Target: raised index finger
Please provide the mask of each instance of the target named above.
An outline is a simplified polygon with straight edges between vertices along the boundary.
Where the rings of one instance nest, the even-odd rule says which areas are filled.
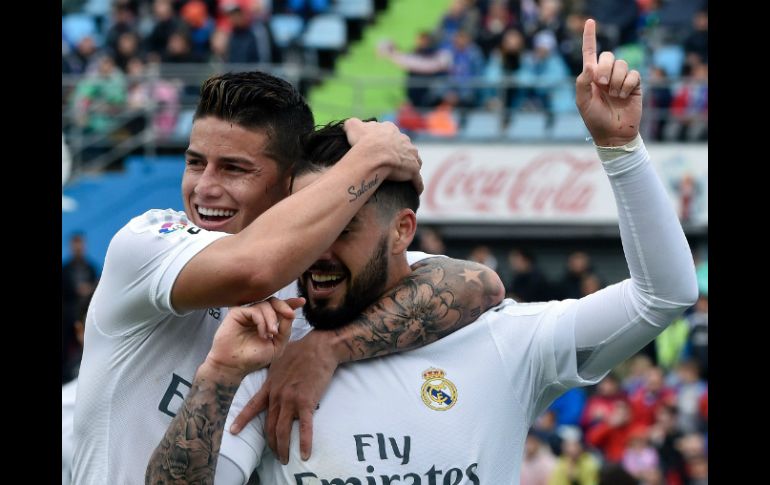
[[[596,52],[597,48],[596,39],[596,25],[594,19],[587,19],[584,26],[582,50],[583,56],[583,64],[584,68],[587,66],[595,66],[597,63],[597,57]]]

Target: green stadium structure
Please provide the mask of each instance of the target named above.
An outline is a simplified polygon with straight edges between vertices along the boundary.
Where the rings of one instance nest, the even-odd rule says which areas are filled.
[[[348,52],[338,58],[334,75],[310,91],[308,99],[313,109],[316,123],[322,124],[352,116],[360,118],[381,117],[387,113],[394,112],[405,98],[406,72],[386,59],[377,55],[377,44],[387,40],[392,41],[399,50],[411,51],[414,47],[417,35],[421,31],[434,31],[452,0],[390,0],[388,8],[377,17],[374,23],[366,28],[362,39],[349,47]]]

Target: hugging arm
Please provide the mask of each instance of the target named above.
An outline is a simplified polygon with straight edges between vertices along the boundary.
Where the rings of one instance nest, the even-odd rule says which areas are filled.
[[[302,339],[288,344],[282,357],[271,364],[267,380],[234,421],[231,431],[237,433],[262,410],[268,409],[265,430],[268,442],[282,463],[288,463],[289,438],[293,421],[299,417],[300,451],[303,460],[310,456],[312,440],[312,416],[338,365],[342,363],[406,351],[429,344],[473,322],[483,312],[501,302],[504,296],[504,287],[498,275],[488,267],[477,263],[443,257],[435,257],[420,261],[412,266],[413,272],[369,307],[354,322],[335,330],[314,330]]]

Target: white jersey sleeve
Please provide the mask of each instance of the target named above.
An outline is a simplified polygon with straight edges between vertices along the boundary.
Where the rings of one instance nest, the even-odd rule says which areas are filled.
[[[220,458],[225,457],[239,468],[246,480],[260,463],[262,455],[267,445],[263,432],[264,426],[265,412],[261,413],[243,428],[238,435],[233,435],[229,430],[232,423],[252,397],[259,391],[267,376],[267,369],[261,369],[245,377],[234,397],[226,421],[220,451]]]
[[[230,234],[204,230],[192,224],[184,213],[169,209],[163,210],[153,209],[133,219],[114,236],[109,246],[98,291],[115,296],[109,305],[99,305],[97,319],[101,332],[107,335],[118,335],[130,333],[142,324],[152,323],[169,314],[184,316],[174,310],[171,304],[171,291],[175,281],[184,266],[199,252],[214,241]]]
[[[532,419],[560,394],[569,388],[597,383],[614,367],[632,355],[662,332],[672,320],[695,302],[697,293],[694,265],[684,233],[662,184],[654,172],[646,148],[642,145],[635,152],[604,163],[618,206],[621,238],[631,278],[578,300],[518,305],[509,303],[492,310],[517,317],[499,320],[491,329],[506,366],[507,377],[517,389],[517,395],[530,397],[523,405]]]
[[[436,257],[447,257],[444,255],[435,255],[419,251],[407,251],[406,255],[407,257],[407,261],[410,266],[425,259]]]
[[[217,461],[214,480],[214,485],[245,485],[248,479],[240,468],[226,456],[220,455]]]

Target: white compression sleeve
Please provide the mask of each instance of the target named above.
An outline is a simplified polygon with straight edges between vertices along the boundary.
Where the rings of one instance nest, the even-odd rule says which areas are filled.
[[[618,210],[621,239],[631,278],[582,298],[559,318],[574,319],[575,338],[578,368],[581,378],[590,379],[605,373],[640,349],[666,328],[673,319],[694,303],[697,298],[697,285],[692,257],[680,223],[663,186],[650,163],[649,155],[643,143],[638,143],[630,153],[619,156],[607,157],[599,150],[614,193]]]
[[[248,477],[245,477],[241,468],[225,456],[220,455],[217,460],[214,483],[216,485],[243,485],[247,483]]]

